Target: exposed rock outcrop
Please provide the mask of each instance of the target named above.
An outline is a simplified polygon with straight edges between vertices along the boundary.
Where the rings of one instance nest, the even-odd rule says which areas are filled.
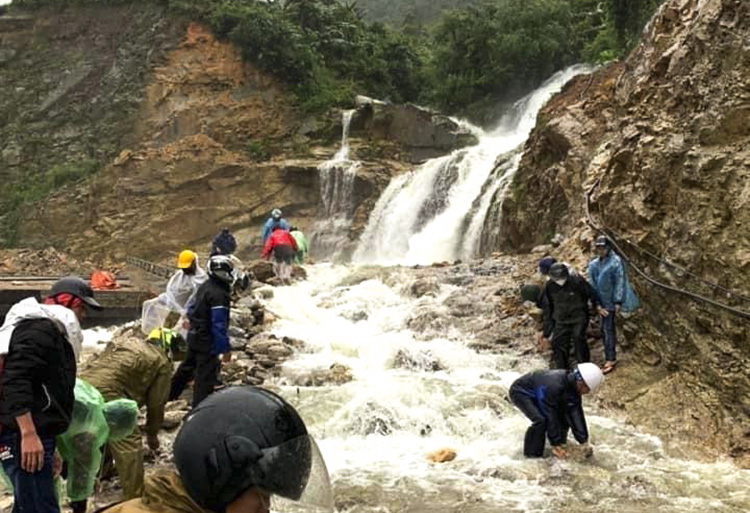
[[[227,42],[218,41],[205,26],[173,18],[161,9],[134,3],[115,17],[108,8],[64,8],[62,16],[43,10],[33,13],[33,30],[24,25],[11,34],[0,31],[0,48],[14,50],[2,54],[4,68],[25,72],[2,73],[3,90],[13,93],[0,99],[0,119],[13,121],[0,126],[0,173],[32,174],[56,164],[76,164],[75,173],[89,157],[104,164],[101,170],[83,182],[60,189],[45,200],[23,209],[16,224],[17,244],[33,247],[53,245],[77,255],[105,255],[121,260],[127,255],[153,259],[189,246],[203,250],[221,226],[230,226],[238,240],[240,258],[256,257],[260,249],[259,230],[272,208],[282,208],[286,217],[308,233],[320,213],[319,165],[336,154],[340,143],[340,112],[313,117],[300,112],[286,86],[243,60],[239,51]],[[413,107],[388,107],[376,129],[361,132],[351,146],[360,164],[353,185],[351,226],[347,237],[357,240],[379,195],[394,175],[409,170],[415,151],[441,154],[469,141],[451,120]],[[38,55],[25,44],[35,36],[50,46],[44,52],[68,56],[67,48],[81,48],[75,60],[61,58],[58,67],[32,65]],[[90,40],[103,41],[119,51],[91,54]],[[137,18],[131,25],[152,27],[143,34],[111,20]],[[34,152],[29,138],[35,138],[40,148]],[[124,84],[110,91],[111,84]]]
[[[593,233],[586,225],[586,193],[593,192],[594,217],[618,236],[626,255],[655,278],[750,311],[750,303],[700,282],[636,249],[629,241],[730,290],[749,295],[745,275],[750,262],[750,241],[747,233],[750,168],[750,3],[733,0],[670,0],[661,7],[646,30],[643,41],[624,63],[611,65],[591,75],[574,79],[541,113],[504,206],[500,240],[504,246],[523,250],[547,242],[557,232],[567,237],[557,252],[571,261],[584,265]],[[750,443],[746,432],[750,411],[749,327],[747,320],[649,285],[635,278],[644,305],[624,343],[632,345],[636,371],[619,371],[611,381],[609,399],[664,437],[689,437],[697,450],[717,450],[750,462]]]

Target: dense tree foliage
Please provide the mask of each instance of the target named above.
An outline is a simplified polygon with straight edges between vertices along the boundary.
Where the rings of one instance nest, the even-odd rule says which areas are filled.
[[[365,94],[397,102],[418,101],[455,113],[480,118],[499,101],[510,100],[538,85],[545,78],[566,65],[579,61],[599,62],[621,57],[634,46],[642,29],[661,0],[407,0],[268,0],[158,0],[173,10],[208,23],[219,37],[232,41],[242,50],[244,57],[287,82],[297,94],[304,110],[317,110],[352,102],[353,94]],[[29,6],[75,3],[111,3],[135,0],[14,0],[14,5]],[[362,16],[389,21],[392,26],[364,21]]]

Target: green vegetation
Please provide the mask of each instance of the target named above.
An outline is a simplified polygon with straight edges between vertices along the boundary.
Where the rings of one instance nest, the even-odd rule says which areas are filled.
[[[398,102],[417,101],[451,113],[479,119],[499,102],[515,99],[556,71],[575,62],[602,62],[624,56],[634,45],[645,23],[662,0],[413,0],[287,0],[263,2],[254,0],[159,0],[174,11],[208,23],[219,38],[228,39],[240,48],[245,58],[291,85],[303,110],[314,113],[338,105],[350,104],[358,93]],[[75,3],[116,3],[128,0],[14,0],[14,5],[33,6]],[[363,20],[363,13],[370,19],[384,20],[401,30]]]
[[[0,239],[4,240],[6,245],[10,246],[15,245],[16,229],[21,211],[23,205],[41,200],[57,189],[65,185],[82,180],[96,173],[99,168],[99,163],[94,159],[84,159],[77,162],[55,165],[41,176],[11,184],[5,188],[3,196],[3,206],[6,214],[0,218]]]

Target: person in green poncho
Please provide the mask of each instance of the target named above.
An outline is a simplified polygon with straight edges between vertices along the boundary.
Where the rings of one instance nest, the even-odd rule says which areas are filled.
[[[290,235],[293,237],[297,244],[298,248],[295,258],[295,264],[303,264],[307,256],[309,248],[307,239],[303,232],[299,230],[299,228],[295,226],[290,228]]]
[[[96,478],[100,468],[104,444],[121,440],[132,434],[137,425],[138,407],[136,401],[121,399],[106,402],[100,392],[90,384],[77,378],[75,388],[75,401],[70,426],[66,432],[57,438],[57,445],[60,456],[65,463],[66,489],[73,513],[85,513],[87,509],[87,501],[94,493]]]

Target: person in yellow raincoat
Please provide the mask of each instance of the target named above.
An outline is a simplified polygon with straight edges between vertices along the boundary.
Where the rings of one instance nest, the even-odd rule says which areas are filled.
[[[140,407],[146,406],[147,412],[146,432],[148,447],[153,450],[158,450],[159,445],[158,433],[162,425],[170,388],[172,369],[172,363],[169,357],[170,351],[178,336],[174,331],[163,328],[157,328],[151,333],[146,341],[136,338],[132,338],[111,342],[101,354],[90,360],[79,374],[80,378],[95,386],[107,402],[124,397],[136,401]],[[108,444],[122,485],[124,499],[139,497],[143,494],[144,477],[142,439],[140,431],[135,432],[121,440]]]

